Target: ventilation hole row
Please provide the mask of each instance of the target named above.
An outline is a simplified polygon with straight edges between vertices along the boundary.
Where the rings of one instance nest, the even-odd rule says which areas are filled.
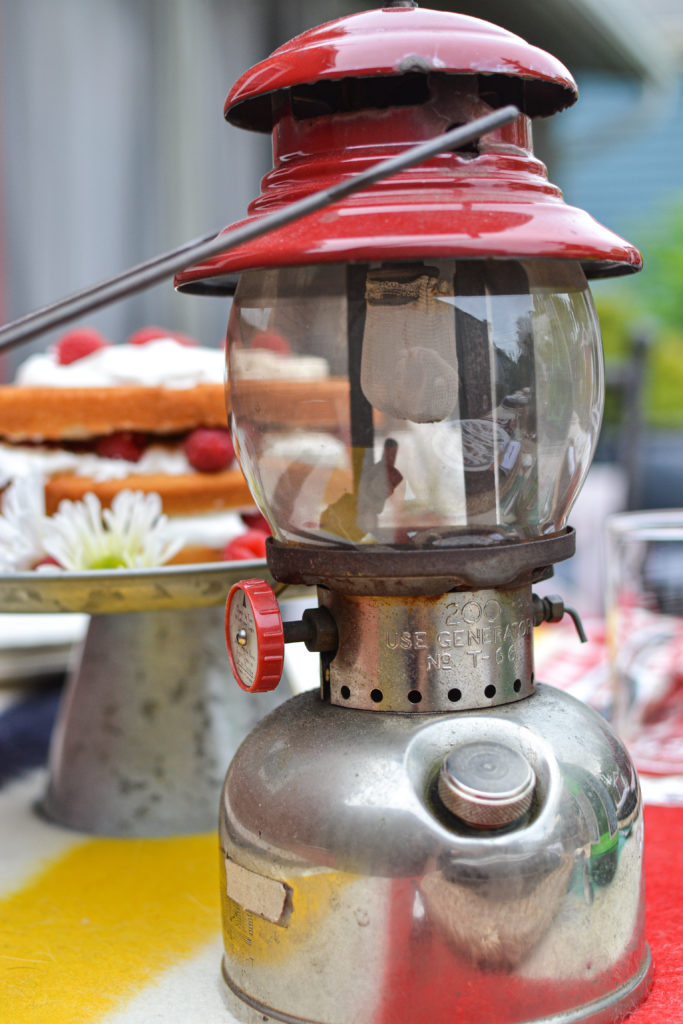
[[[462,691],[457,688],[451,688],[447,694],[448,700],[453,703],[459,702],[462,697]],[[407,695],[409,703],[418,704],[422,701],[422,693],[418,690],[411,690]],[[378,704],[383,701],[384,695],[382,690],[375,688],[370,693],[370,698],[372,702]],[[489,699],[495,697],[497,690],[495,685],[489,683],[484,690],[484,695]],[[343,685],[340,689],[340,695],[342,699],[348,700],[351,695],[350,689],[347,685]],[[520,693],[522,686],[522,682],[518,677],[513,684],[513,689],[515,693]],[[532,686],[534,682],[534,677],[532,674],[531,682]]]

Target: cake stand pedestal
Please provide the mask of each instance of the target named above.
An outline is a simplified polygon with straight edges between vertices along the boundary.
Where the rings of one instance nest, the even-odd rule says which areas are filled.
[[[287,697],[285,690],[243,697],[232,677],[225,648],[223,607],[231,584],[246,577],[270,578],[264,561],[73,573],[20,573],[0,578],[0,611],[14,613],[82,612],[92,616],[78,661],[69,675],[51,741],[47,788],[39,809],[52,820],[85,833],[118,836],[154,836],[211,831],[216,827],[220,788],[229,763],[240,742],[263,715]]]

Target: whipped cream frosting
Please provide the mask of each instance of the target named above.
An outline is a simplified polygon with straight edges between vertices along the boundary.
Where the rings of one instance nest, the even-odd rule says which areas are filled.
[[[327,433],[304,431],[294,431],[286,434],[266,434],[264,438],[264,456],[295,462],[300,462],[329,467],[346,468],[348,462],[346,448],[341,441]]]
[[[119,344],[107,346],[66,365],[58,364],[54,350],[32,355],[18,367],[14,384],[20,386],[60,388],[71,387],[162,386],[173,389],[186,389],[204,383],[222,384],[225,376],[225,358],[222,350],[198,346],[183,345],[171,338],[161,338],[139,345]]]
[[[0,487],[17,477],[39,474],[46,479],[58,474],[71,473],[77,476],[91,478],[99,482],[115,479],[122,479],[128,476],[162,474],[172,476],[196,472],[189,463],[181,446],[174,447],[152,444],[145,450],[138,462],[131,462],[124,459],[103,458],[93,453],[78,453],[59,448],[36,446],[15,446],[0,444]]]
[[[261,348],[246,349],[234,348],[230,354],[231,372],[237,377],[244,379],[318,380],[325,379],[329,374],[329,365],[326,359],[318,356],[282,354]]]

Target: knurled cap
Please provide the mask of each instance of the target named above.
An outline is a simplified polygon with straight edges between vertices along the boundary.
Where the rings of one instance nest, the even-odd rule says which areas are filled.
[[[226,604],[225,629],[226,645],[233,673],[240,687],[249,692],[263,692],[275,689],[281,678],[284,661],[284,628],[276,597],[271,587],[261,579],[241,580],[231,588]]]
[[[450,812],[470,826],[483,829],[495,829],[507,826],[522,816],[530,807],[536,780],[535,773],[526,758],[516,749],[499,741],[473,741],[456,746],[444,757],[439,776],[438,791],[441,801]]]

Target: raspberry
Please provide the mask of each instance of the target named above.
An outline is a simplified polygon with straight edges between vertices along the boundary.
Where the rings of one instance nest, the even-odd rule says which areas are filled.
[[[172,332],[157,326],[148,326],[139,329],[128,338],[127,344],[132,345],[142,345],[155,340],[171,338],[180,344],[187,346],[194,346],[198,343],[191,336],[177,332]]]
[[[252,348],[264,349],[279,354],[286,355],[291,354],[291,348],[289,343],[286,339],[276,332],[272,331],[263,331],[254,336],[252,343]]]
[[[268,535],[260,530],[248,530],[244,533],[232,539],[224,548],[222,552],[222,559],[228,561],[263,559],[266,555],[266,540]]]
[[[75,329],[62,335],[55,345],[55,352],[58,364],[67,365],[76,361],[96,351],[101,348],[109,346],[110,342],[99,332],[93,328],[84,327]]]
[[[137,432],[121,431],[99,438],[95,445],[95,451],[98,456],[103,458],[122,459],[132,462],[139,461],[147,445],[147,439],[145,435]]]
[[[184,443],[184,451],[191,466],[201,472],[217,472],[228,467],[234,459],[234,447],[228,430],[221,428],[206,428],[200,427],[189,434]]]

